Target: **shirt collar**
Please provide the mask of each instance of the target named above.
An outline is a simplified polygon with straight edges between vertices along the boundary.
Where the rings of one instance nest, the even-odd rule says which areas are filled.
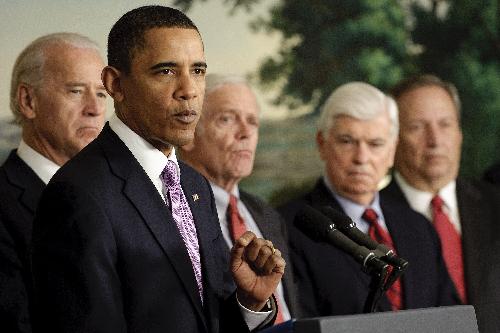
[[[225,214],[227,210],[229,204],[229,200],[230,194],[226,190],[221,187],[210,181],[209,180],[214,196],[214,197],[216,204],[217,211]],[[238,186],[235,186],[231,193],[231,194],[235,195],[238,200],[239,200],[239,191]]]
[[[395,179],[408,201],[412,209],[424,215],[430,220],[432,220],[432,213],[430,207],[430,203],[434,195],[433,193],[424,191],[417,189],[409,184],[400,173],[396,171],[394,174]],[[455,194],[456,185],[456,181],[454,180],[439,190],[438,194],[442,198],[447,209],[451,211],[456,211],[458,207]]]
[[[169,160],[173,161],[177,168],[179,178],[180,176],[180,170],[175,152],[175,148],[173,148],[169,156],[165,156],[162,152],[157,149],[144,139],[133,131],[114,114],[109,120],[109,126],[124,143],[139,163],[153,183],[156,184],[161,173]]]
[[[46,185],[57,171],[60,167],[55,163],[39,153],[33,149],[29,146],[22,139],[17,150],[17,154],[21,160],[23,160],[35,173]]]

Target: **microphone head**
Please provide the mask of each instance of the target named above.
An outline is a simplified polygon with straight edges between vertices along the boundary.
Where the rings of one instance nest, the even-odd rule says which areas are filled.
[[[330,230],[334,229],[335,227],[329,220],[328,218],[318,211],[309,205],[304,205],[296,215],[294,221],[294,225],[305,234],[312,239],[316,241],[325,241]]]
[[[354,242],[338,230],[328,217],[323,214],[309,205],[304,205],[297,214],[294,220],[294,225],[306,235],[314,241],[319,242],[325,242],[347,253],[369,270],[375,269],[378,272],[385,272],[387,268],[387,264],[379,259],[374,253],[364,246],[361,246]]]
[[[350,229],[356,226],[355,222],[353,222],[349,216],[344,213],[333,208],[329,206],[322,206],[319,210],[326,216],[341,230],[345,230]]]

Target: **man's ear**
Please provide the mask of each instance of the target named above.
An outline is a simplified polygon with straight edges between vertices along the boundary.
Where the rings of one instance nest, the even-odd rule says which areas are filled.
[[[325,160],[325,158],[323,155],[324,146],[325,142],[325,139],[321,130],[319,130],[316,135],[316,142],[318,149],[318,151],[322,160]]]
[[[120,102],[123,100],[124,96],[122,88],[122,81],[123,73],[117,69],[111,66],[106,66],[102,71],[101,75],[101,79],[105,88],[107,92],[115,101]]]
[[[16,97],[18,102],[19,108],[20,113],[27,119],[34,119],[36,116],[36,102],[35,89],[31,86],[24,83],[20,83],[17,89],[17,95]]]

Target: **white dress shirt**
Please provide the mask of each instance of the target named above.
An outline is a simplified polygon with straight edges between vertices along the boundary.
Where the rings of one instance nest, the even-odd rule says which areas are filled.
[[[44,183],[47,184],[60,167],[55,163],[34,150],[29,146],[21,139],[17,152],[18,157],[25,162]]]
[[[229,225],[227,217],[227,211],[229,204],[230,195],[226,190],[211,182],[210,183],[214,194],[217,212],[223,236],[229,248],[232,248],[233,244],[229,229]],[[239,212],[245,223],[247,230],[252,231],[258,238],[264,238],[251,214],[243,203],[239,198],[239,190],[236,185],[232,193],[237,199],[237,207]],[[282,314],[285,321],[291,319],[290,313],[284,298],[284,292],[282,282],[280,281],[275,295],[278,300],[281,307]]]
[[[124,143],[142,167],[147,175],[151,180],[158,192],[165,202],[168,202],[166,188],[165,190],[160,176],[169,159],[176,164],[180,176],[180,172],[174,147],[168,157],[161,152],[140,136],[133,131],[126,125],[114,114],[109,120],[110,127]],[[249,310],[239,303],[241,312],[250,330],[254,329],[268,318],[272,311],[262,312],[256,312]]]
[[[416,211],[425,216],[429,221],[433,221],[432,212],[431,201],[435,194],[419,190],[413,187],[402,177],[400,173],[395,172],[394,175],[396,181],[400,187],[408,202],[411,208]],[[461,229],[458,206],[456,195],[456,181],[454,180],[441,189],[440,189],[438,194],[444,201],[443,209],[448,216],[452,224],[460,236],[461,234]]]

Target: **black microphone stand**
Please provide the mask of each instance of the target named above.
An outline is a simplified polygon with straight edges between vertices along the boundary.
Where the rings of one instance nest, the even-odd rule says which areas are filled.
[[[378,303],[387,290],[391,287],[394,282],[402,276],[408,265],[403,266],[391,265],[389,269],[385,267],[381,270],[377,270],[373,268],[369,270],[365,269],[365,270],[371,277],[371,281],[369,286],[370,290],[364,305],[364,313],[369,313],[376,312],[376,307]]]
[[[376,308],[380,300],[384,294],[388,287],[386,287],[386,283],[390,277],[387,277],[388,273],[388,266],[386,266],[381,269],[377,269],[370,267],[364,268],[365,272],[370,275],[371,279],[369,286],[369,293],[365,302],[363,312],[366,313],[371,313],[376,312]]]

